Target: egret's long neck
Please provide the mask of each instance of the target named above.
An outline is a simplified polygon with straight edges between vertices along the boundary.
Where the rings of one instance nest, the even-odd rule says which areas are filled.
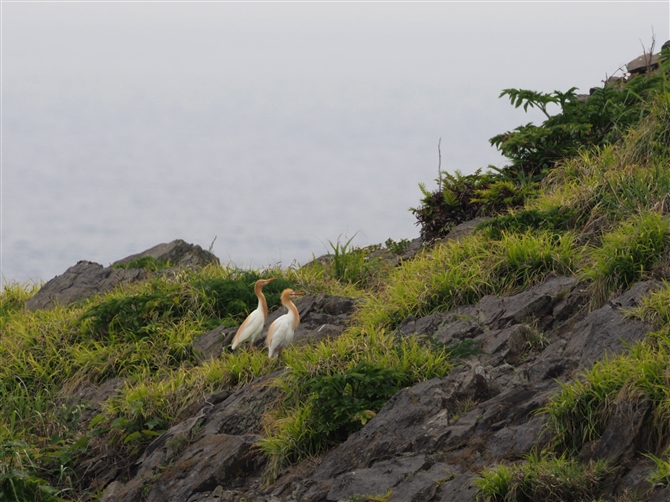
[[[287,300],[282,302],[284,306],[288,308],[288,315],[291,316],[292,325],[294,330],[298,327],[300,320],[300,316],[296,306],[292,302],[289,297]]]
[[[268,307],[267,302],[262,292],[261,288],[256,288],[255,292],[258,299],[259,300],[257,308],[262,311],[265,320],[268,316]]]

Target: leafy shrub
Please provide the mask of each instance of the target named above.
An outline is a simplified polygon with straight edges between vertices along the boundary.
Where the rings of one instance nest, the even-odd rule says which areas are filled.
[[[261,446],[270,456],[275,469],[286,463],[293,463],[309,456],[314,456],[343,441],[351,434],[358,430],[405,384],[409,382],[409,376],[395,368],[385,367],[370,361],[360,361],[353,367],[331,374],[313,376],[306,381],[302,389],[308,396],[306,400],[299,403],[289,416],[278,422],[276,434],[261,441]]]
[[[174,322],[185,315],[188,309],[178,291],[173,291],[167,294],[162,292],[110,298],[90,308],[80,317],[80,321],[90,320],[93,331],[101,335],[118,334],[128,341],[135,341],[150,335],[152,331],[151,328],[157,323]]]
[[[385,245],[388,250],[392,253],[398,255],[402,255],[406,251],[410,244],[410,239],[402,239],[398,241],[394,241],[391,237],[385,241]]]
[[[488,188],[499,177],[492,173],[483,173],[480,169],[469,175],[464,175],[457,170],[453,175],[444,171],[437,181],[440,188],[432,192],[428,191],[423,183],[418,185],[423,195],[420,207],[411,209],[417,219],[417,223],[420,227],[422,241],[429,242],[444,237],[455,226],[463,222],[473,219],[481,213],[484,203],[476,197],[479,192]]]
[[[619,84],[608,84],[584,98],[577,95],[574,87],[565,92],[543,93],[521,89],[504,89],[499,97],[507,96],[515,107],[539,108],[547,118],[541,125],[527,124],[489,139],[511,163],[500,169],[489,166],[492,170],[484,172],[480,169],[471,175],[440,173],[437,190],[430,192],[423,184],[419,185],[423,195],[419,208],[411,208],[421,229],[421,238],[427,242],[444,237],[454,225],[481,215],[491,215],[509,208],[518,207],[536,195],[537,183],[543,180],[557,164],[586,150],[612,144],[622,139],[627,132],[651,114],[657,114],[657,123],[667,123],[668,114],[663,106],[649,106],[650,96],[661,102],[656,96],[667,96],[667,76],[670,71],[670,59],[666,59],[659,70],[651,75],[637,76]],[[659,151],[667,151],[670,140],[666,128],[661,127],[656,133],[657,140],[643,143]],[[548,105],[557,105],[561,111],[551,116],[548,111]]]
[[[311,378],[305,384],[310,396],[306,402],[312,409],[311,426],[315,433],[322,436],[324,443],[337,444],[362,427],[370,417],[374,415],[408,380],[408,376],[393,368],[383,367],[367,361],[362,361],[341,373],[330,375],[318,375]]]
[[[548,118],[539,126],[528,124],[498,135],[489,140],[499,151],[513,162],[505,169],[511,173],[531,176],[539,182],[559,160],[576,155],[580,149],[613,143],[620,139],[625,131],[639,122],[648,110],[645,106],[646,98],[655,91],[662,89],[665,84],[665,77],[670,67],[666,62],[659,71],[651,75],[637,76],[619,84],[607,84],[582,100],[578,96],[574,87],[565,92],[541,93],[534,91],[518,89],[504,89],[499,97],[507,96],[515,107],[538,107]],[[552,116],[546,111],[549,104],[560,106],[560,112]]]

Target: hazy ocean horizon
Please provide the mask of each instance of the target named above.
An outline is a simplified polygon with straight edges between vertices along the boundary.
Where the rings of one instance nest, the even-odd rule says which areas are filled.
[[[4,84],[3,221],[3,274],[6,281],[48,280],[82,259],[105,264],[178,237],[207,249],[214,241],[213,252],[223,261],[246,267],[303,263],[328,251],[328,242],[357,235],[352,243],[359,246],[419,236],[409,208],[419,205],[421,194],[417,184],[422,181],[433,188],[438,166],[437,143],[442,133],[442,169],[469,171],[502,160],[485,139],[503,130],[504,113],[493,112],[487,131],[479,131],[480,146],[472,152],[462,146],[472,142],[471,124],[481,123],[482,108],[468,100],[472,85],[456,89],[413,82],[386,85],[341,82],[330,85],[305,82],[282,82],[266,87],[175,80],[156,89],[140,83],[98,78],[82,79],[7,79]],[[464,124],[454,131],[446,121]]]

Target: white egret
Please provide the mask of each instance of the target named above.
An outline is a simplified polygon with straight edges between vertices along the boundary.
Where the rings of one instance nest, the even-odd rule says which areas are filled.
[[[281,298],[282,304],[288,309],[288,313],[277,318],[271,325],[268,331],[266,339],[266,344],[269,349],[269,358],[277,357],[285,347],[293,341],[294,333],[298,326],[300,321],[299,313],[296,307],[291,300],[296,297],[303,294],[302,292],[296,292],[291,289],[285,289],[282,293]]]
[[[267,302],[262,292],[262,288],[275,278],[256,280],[254,291],[258,299],[258,305],[256,309],[252,311],[238,329],[236,334],[232,342],[232,350],[235,350],[240,344],[248,341],[252,343],[256,340],[261,333],[268,315],[268,309]]]

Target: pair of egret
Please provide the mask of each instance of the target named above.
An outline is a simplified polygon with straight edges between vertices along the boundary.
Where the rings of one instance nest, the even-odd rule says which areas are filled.
[[[288,313],[277,318],[269,327],[266,339],[266,344],[269,349],[269,358],[277,357],[283,349],[292,342],[295,330],[299,326],[300,318],[297,308],[291,300],[304,293],[286,289],[282,292],[281,299],[282,304],[288,309]],[[232,350],[236,349],[240,344],[248,341],[252,344],[261,333],[268,315],[268,308],[266,300],[261,289],[275,278],[269,279],[259,280],[255,283],[254,291],[259,301],[258,306],[245,320],[239,328],[232,342]]]

